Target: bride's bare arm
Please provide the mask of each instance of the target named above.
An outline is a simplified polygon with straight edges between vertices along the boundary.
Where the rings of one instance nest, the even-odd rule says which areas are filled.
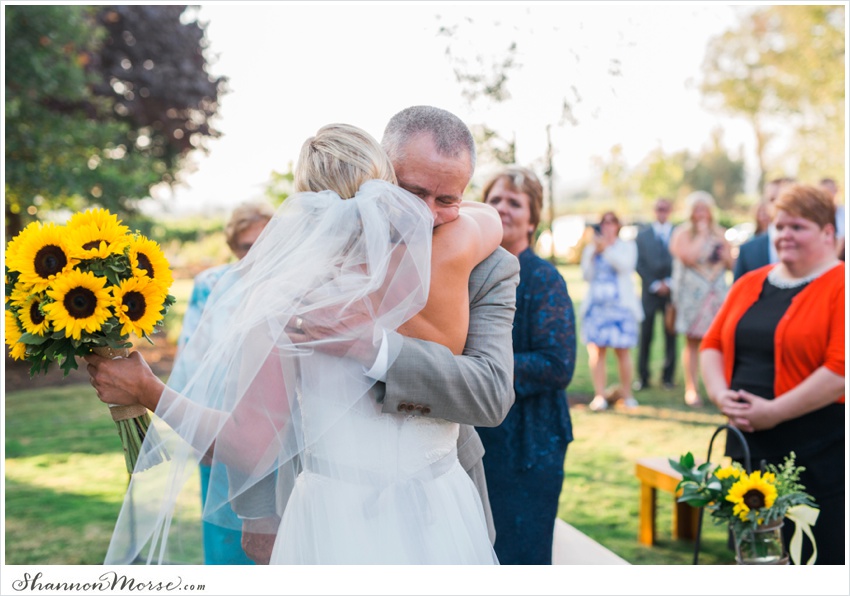
[[[190,431],[183,437],[200,451],[205,453],[216,441],[234,448],[223,451],[225,463],[252,470],[261,458],[268,455],[269,448],[285,424],[289,408],[280,360],[273,352],[260,368],[250,386],[245,391],[244,396],[231,413],[204,406],[189,399],[168,387],[152,371],[140,353],[132,352],[128,358],[108,359],[93,354],[85,357],[92,384],[101,400],[107,404],[128,405],[140,404],[154,412],[180,434],[184,424],[190,422]]]
[[[483,203],[464,202],[461,206],[459,218],[435,228],[432,249],[430,290],[426,306],[414,317],[399,328],[400,333],[407,336],[439,343],[447,347],[455,354],[461,354],[466,341],[469,317],[468,283],[471,270],[498,247],[502,238],[502,226],[497,210]]]

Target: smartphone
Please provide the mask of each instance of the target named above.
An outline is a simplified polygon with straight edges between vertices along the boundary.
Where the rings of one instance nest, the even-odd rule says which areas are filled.
[[[708,259],[710,263],[716,263],[721,260],[722,246],[720,243],[716,243]]]

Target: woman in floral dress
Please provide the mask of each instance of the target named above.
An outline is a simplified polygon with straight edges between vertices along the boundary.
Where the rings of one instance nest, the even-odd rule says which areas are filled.
[[[731,270],[734,264],[729,245],[724,236],[725,230],[714,221],[713,209],[715,204],[712,196],[705,191],[696,191],[686,198],[687,220],[673,231],[670,243],[670,249],[673,256],[673,278],[672,301],[676,309],[676,332],[685,335],[686,339],[682,357],[685,385],[685,401],[689,406],[698,407],[703,403],[698,391],[698,351],[700,342],[721,306],[728,290],[726,271]]]
[[[623,402],[626,407],[635,407],[638,401],[631,395],[633,368],[630,350],[636,345],[638,337],[638,325],[645,315],[635,290],[633,279],[637,260],[637,250],[634,241],[627,241],[619,238],[620,222],[616,214],[610,211],[603,214],[601,221],[592,241],[582,252],[581,266],[584,279],[589,282],[588,295],[581,305],[581,338],[587,345],[595,396],[589,407],[596,411],[606,409],[609,404],[605,396],[606,379],[606,352],[608,348],[613,348],[617,356],[620,386],[623,393]]]

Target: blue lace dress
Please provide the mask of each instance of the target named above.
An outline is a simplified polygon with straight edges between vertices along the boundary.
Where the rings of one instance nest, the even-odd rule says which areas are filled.
[[[565,390],[573,376],[576,352],[575,315],[564,279],[554,267],[528,249],[519,254],[520,280],[516,293],[516,310],[513,332],[515,402],[504,421],[498,427],[477,429],[486,450],[483,461],[496,535],[495,549],[501,565],[551,565],[553,533],[564,476],[564,464],[568,444],[573,438],[570,414]]]
[[[583,341],[600,347],[621,348],[632,348],[637,344],[638,334],[638,325],[634,314],[621,300],[616,271],[599,253],[594,256],[594,275],[590,282],[586,298],[589,302],[582,323],[581,332]]]

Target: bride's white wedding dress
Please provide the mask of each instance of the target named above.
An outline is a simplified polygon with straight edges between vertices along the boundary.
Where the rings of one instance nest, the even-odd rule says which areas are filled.
[[[387,182],[369,181],[352,199],[342,200],[332,192],[294,194],[284,202],[248,254],[220,280],[210,296],[198,328],[181,353],[156,410],[160,442],[145,439],[107,554],[106,564],[153,563],[185,563],[197,559],[200,542],[199,500],[193,482],[200,457],[212,466],[211,485],[223,489],[209,492],[202,515],[206,522],[226,524],[232,517],[216,515],[228,506],[245,519],[266,520],[275,537],[271,563],[471,564],[496,563],[478,492],[456,458],[457,424],[427,417],[380,413],[381,384],[366,375],[360,349],[376,347],[387,330],[394,330],[421,310],[428,296],[433,217],[420,199]],[[294,341],[302,325],[327,331]],[[390,346],[385,363],[389,367],[397,355]],[[171,457],[157,464],[156,455],[164,449]]]
[[[322,419],[329,417],[339,421],[302,454],[302,468],[286,507],[270,563],[293,564],[495,564],[496,557],[488,538],[486,523],[478,492],[457,458],[456,447],[459,425],[443,420],[403,414],[383,414],[373,395],[367,395],[343,416],[332,410],[346,406],[318,396],[308,396],[301,401],[305,432],[309,436],[312,422],[323,428]]]

